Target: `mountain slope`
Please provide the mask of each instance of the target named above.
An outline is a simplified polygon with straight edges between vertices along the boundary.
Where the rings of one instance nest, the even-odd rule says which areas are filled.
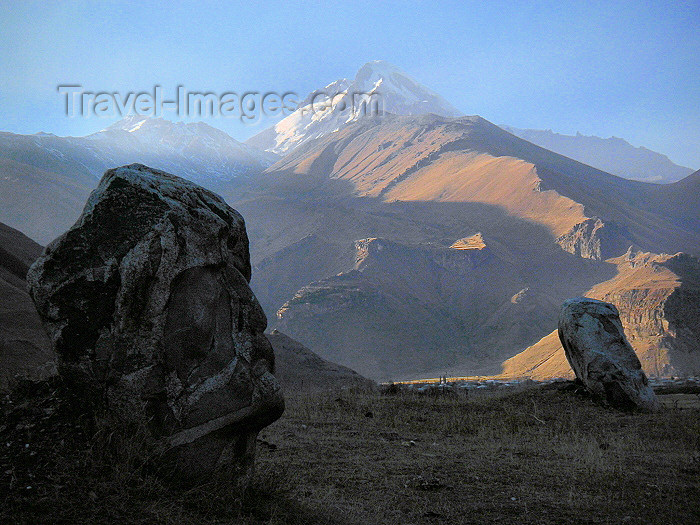
[[[38,378],[52,372],[54,360],[49,341],[26,288],[25,278],[28,268],[42,252],[41,246],[19,232],[0,223],[0,388],[4,388],[11,384],[16,375]]]
[[[97,184],[104,171],[115,166],[139,162],[156,167],[211,187],[245,179],[261,171],[275,160],[275,156],[240,143],[221,131],[202,123],[175,123],[162,119],[127,117],[104,130],[85,137],[58,137],[50,134],[20,135],[0,132],[0,220],[18,229],[41,243],[48,243],[71,226],[78,216],[89,193]]]
[[[362,118],[372,118],[371,113],[407,115],[435,114],[448,117],[455,117],[462,114],[439,95],[412,79],[398,68],[384,61],[374,61],[366,64],[359,70],[353,80],[341,79],[311,93],[301,102],[296,110],[275,125],[249,139],[246,143],[262,149],[278,153],[286,153],[301,145],[339,130],[346,124]]]
[[[670,183],[683,179],[692,173],[692,169],[674,164],[667,156],[642,147],[636,148],[623,139],[615,137],[603,138],[578,134],[574,136],[555,133],[550,130],[520,129],[506,126],[501,127],[521,138],[545,148],[602,170],[625,178],[647,182]]]

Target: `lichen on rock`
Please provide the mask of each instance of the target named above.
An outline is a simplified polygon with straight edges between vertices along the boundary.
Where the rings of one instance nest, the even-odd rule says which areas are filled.
[[[65,379],[90,387],[109,409],[128,417],[146,416],[157,435],[170,445],[169,457],[182,476],[199,477],[211,473],[217,466],[228,465],[241,470],[243,479],[251,473],[256,432],[282,415],[284,403],[274,375],[274,353],[264,334],[267,320],[248,283],[252,275],[244,219],[219,196],[188,181],[137,163],[107,171],[75,225],[52,243],[30,269],[27,280],[32,297],[59,358],[58,371]]]
[[[634,409],[655,410],[659,407],[656,397],[643,371],[639,360],[625,336],[617,308],[612,304],[593,299],[580,297],[565,301],[560,314],[558,332],[566,357],[576,376],[590,392],[604,399],[611,405],[624,410]]]

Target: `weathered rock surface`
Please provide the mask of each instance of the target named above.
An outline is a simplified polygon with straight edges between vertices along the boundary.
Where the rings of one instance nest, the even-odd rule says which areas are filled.
[[[285,393],[302,393],[350,388],[375,388],[377,384],[351,369],[323,359],[315,353],[297,341],[277,330],[274,330],[267,336],[275,352],[276,366],[275,376],[282,387]]]
[[[567,358],[578,379],[594,394],[606,399],[610,405],[623,409],[656,410],[657,400],[637,357],[625,336],[617,309],[612,304],[588,298],[574,298],[565,302],[560,315],[558,332]]]
[[[605,227],[604,223],[598,218],[589,218],[573,226],[570,231],[558,238],[557,241],[562,247],[567,252],[579,255],[584,258],[599,260],[602,258],[600,231]]]
[[[42,247],[18,231],[0,223],[0,389],[12,386],[17,377],[33,379],[41,379],[55,372],[55,359],[47,336],[26,289],[25,277],[29,267],[42,252]]]
[[[251,471],[257,431],[282,415],[283,399],[273,373],[274,353],[264,334],[267,320],[248,284],[251,272],[244,219],[219,196],[188,181],[137,163],[107,171],[74,227],[50,244],[26,276],[31,294],[59,359],[59,371],[66,379],[98,392],[111,407],[129,418],[144,415],[153,422],[154,431],[171,445],[169,456],[181,474],[192,478],[209,474],[216,466],[232,467],[244,484]]]
[[[612,280],[592,287],[592,297],[615,304],[619,311],[622,323],[629,340],[641,361],[643,369],[648,375],[661,377],[682,376],[692,376],[700,374],[700,259],[681,253],[673,255],[636,252],[630,249],[625,255],[611,260],[618,265],[618,275]]]

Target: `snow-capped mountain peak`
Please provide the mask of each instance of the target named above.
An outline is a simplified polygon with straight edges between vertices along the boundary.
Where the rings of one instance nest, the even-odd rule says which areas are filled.
[[[432,113],[448,117],[456,117],[463,114],[441,96],[414,80],[399,68],[385,61],[378,60],[369,62],[360,68],[352,81],[343,78],[309,94],[292,114],[283,119],[274,126],[249,139],[248,144],[277,153],[284,153],[308,141],[336,131],[346,124],[367,116],[375,116],[387,113],[403,115],[416,115]]]
[[[276,160],[276,155],[239,142],[223,131],[202,122],[175,122],[159,117],[148,117],[129,115],[100,131],[82,138],[74,138],[74,142],[85,143],[102,164],[109,166],[138,162],[159,168],[203,184],[213,180],[219,181],[236,179],[262,170]]]
[[[399,68],[385,61],[374,61],[366,64],[359,70],[355,78],[353,88],[361,92],[370,92],[374,91],[382,95],[385,106],[384,110],[390,113],[401,114],[421,114],[434,113],[438,115],[449,117],[457,117],[463,114],[438,94],[414,80]]]

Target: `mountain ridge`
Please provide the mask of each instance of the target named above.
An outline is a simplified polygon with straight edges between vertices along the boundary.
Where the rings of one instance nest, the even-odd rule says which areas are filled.
[[[191,179],[210,187],[242,180],[263,170],[275,160],[276,156],[241,143],[219,130],[203,123],[176,123],[160,118],[146,118],[133,116],[122,119],[103,130],[83,137],[60,137],[50,134],[20,135],[0,131],[0,221],[19,229],[37,241],[46,244],[70,227],[77,218],[88,195],[96,186],[103,172],[117,165],[139,162]],[[46,216],[53,211],[53,218]]]
[[[411,78],[399,68],[387,62],[378,60],[367,63],[359,69],[352,81],[343,78],[330,83],[322,89],[309,93],[294,112],[269,128],[250,138],[245,142],[259,148],[277,153],[286,153],[311,140],[317,139],[338,130],[344,125],[362,118],[373,118],[365,113],[376,111],[377,117],[387,113],[403,115],[418,115],[431,113],[449,117],[456,117],[463,114],[441,96]],[[367,97],[373,97],[377,102],[376,107],[367,101]]]
[[[557,133],[551,130],[523,129],[501,124],[502,128],[530,142],[610,173],[633,180],[658,183],[670,183],[678,181],[690,175],[694,170],[673,163],[667,156],[642,146],[634,147],[623,138],[615,137],[605,138],[580,134],[572,135]]]

